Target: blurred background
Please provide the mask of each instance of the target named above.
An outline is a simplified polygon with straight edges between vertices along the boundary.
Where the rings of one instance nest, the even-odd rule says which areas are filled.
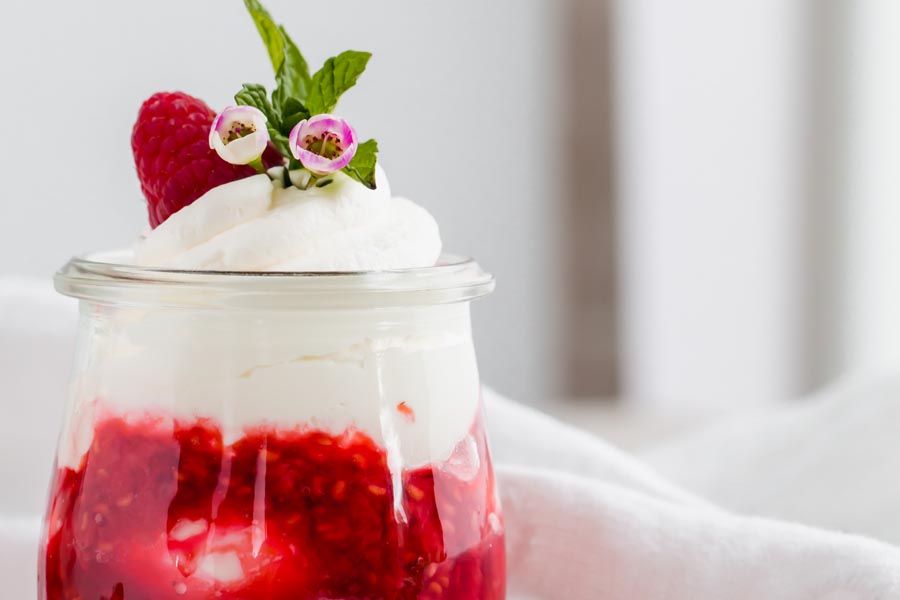
[[[821,386],[845,372],[900,362],[900,157],[900,3],[892,0],[462,0],[451,3],[419,0],[311,2],[267,0],[314,65],[349,46],[375,53],[366,76],[340,107],[364,135],[378,138],[394,191],[425,205],[438,219],[448,251],[473,255],[498,278],[497,294],[475,307],[477,341],[484,380],[506,395],[547,406],[554,398],[625,399],[625,404],[665,412],[719,410],[793,397]],[[0,27],[0,112],[15,135],[0,147],[5,192],[0,207],[0,274],[47,277],[73,253],[129,245],[146,219],[131,157],[128,136],[139,104],[157,90],[182,89],[221,109],[243,82],[272,82],[266,54],[240,0],[31,2],[10,0]]]

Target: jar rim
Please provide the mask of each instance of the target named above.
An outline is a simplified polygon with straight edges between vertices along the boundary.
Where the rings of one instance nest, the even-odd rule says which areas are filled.
[[[490,293],[494,288],[494,278],[470,258],[451,254],[442,254],[436,265],[429,267],[378,271],[336,272],[255,272],[192,270],[139,266],[129,263],[130,251],[114,251],[75,256],[55,274],[54,281],[57,291],[68,296],[99,303],[152,305],[172,307],[271,308],[331,308],[416,306],[470,301]]]

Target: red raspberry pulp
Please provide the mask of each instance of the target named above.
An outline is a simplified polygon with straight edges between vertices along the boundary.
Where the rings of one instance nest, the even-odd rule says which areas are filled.
[[[45,600],[208,600],[320,600],[324,598],[396,600],[502,600],[505,596],[505,570],[502,527],[495,498],[494,481],[480,420],[472,429],[479,467],[465,474],[434,465],[403,471],[395,482],[387,465],[387,453],[364,434],[352,430],[336,436],[323,432],[255,428],[233,444],[224,445],[220,429],[210,420],[178,422],[148,416],[140,421],[113,416],[97,422],[92,443],[79,468],[58,470],[46,523],[46,555],[41,565],[40,599]]]

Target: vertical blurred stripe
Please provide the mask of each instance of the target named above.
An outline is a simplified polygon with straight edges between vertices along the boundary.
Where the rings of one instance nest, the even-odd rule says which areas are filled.
[[[563,238],[566,277],[565,296],[565,341],[566,395],[571,396],[611,397],[617,390],[618,365],[616,319],[615,231],[613,166],[612,57],[612,16],[610,0],[568,0],[567,30],[568,144],[568,187],[565,220],[567,235]]]
[[[845,249],[844,237],[845,221],[841,215],[847,148],[847,100],[850,94],[848,87],[848,59],[851,7],[854,0],[808,0],[809,27],[804,102],[808,107],[807,120],[806,205],[809,239],[805,260],[805,295],[803,302],[807,308],[802,323],[805,328],[804,355],[808,387],[820,387],[843,372],[841,342],[843,327],[840,316],[842,277]]]

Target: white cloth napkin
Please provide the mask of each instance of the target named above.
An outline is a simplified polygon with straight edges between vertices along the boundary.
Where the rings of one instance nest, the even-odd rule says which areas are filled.
[[[809,399],[773,410],[761,410],[736,416],[643,452],[640,457],[668,478],[721,505],[737,512],[798,521],[809,525],[867,535],[900,546],[900,373],[855,373]]]
[[[692,497],[658,477],[643,464],[595,438],[493,394],[487,394],[488,425],[492,432],[506,517],[510,588],[514,598],[549,600],[650,599],[900,599],[900,549],[868,538],[810,528],[799,524],[734,514]],[[720,437],[714,445],[690,447],[705,464],[717,464]],[[742,485],[751,490],[771,485],[761,469]],[[882,521],[896,523],[900,509],[882,513]],[[810,432],[799,432],[793,446],[802,448]],[[756,448],[766,448],[765,432],[757,432]],[[725,462],[720,471],[733,479],[733,472]],[[815,468],[827,471],[828,465],[817,464]],[[684,463],[683,472],[690,472],[690,463]],[[810,506],[811,515],[821,512],[814,506]],[[853,508],[847,507],[842,512],[853,515]],[[834,502],[827,496],[815,501]]]
[[[506,520],[510,597],[517,600],[686,599],[900,599],[900,548],[873,539],[900,542],[900,435],[894,434],[900,419],[900,377],[871,384],[848,384],[817,398],[722,424],[646,452],[639,461],[592,436],[486,390],[485,399]],[[7,396],[0,422],[0,479],[8,487],[0,492],[0,575],[10,599],[34,598],[38,527],[70,363],[75,324],[74,305],[55,296],[47,283],[0,280],[0,378]],[[800,522],[868,534],[869,538],[808,527]]]

